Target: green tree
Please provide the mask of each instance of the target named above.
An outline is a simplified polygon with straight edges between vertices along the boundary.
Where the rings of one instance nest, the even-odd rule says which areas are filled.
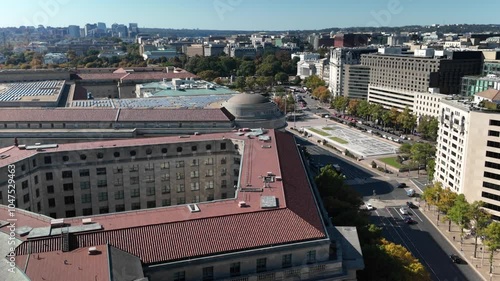
[[[377,121],[383,117],[384,111],[383,106],[379,104],[370,104],[370,110],[369,108],[370,115],[373,121]]]
[[[399,114],[398,118],[397,123],[401,125],[405,133],[411,132],[415,127],[416,125],[416,118],[411,112],[407,105],[404,110]]]
[[[246,86],[246,82],[244,77],[242,76],[240,76],[235,79],[234,87],[241,90],[242,91],[244,90]]]
[[[357,99],[350,99],[348,103],[347,110],[349,114],[356,115],[359,104],[359,100]]]
[[[434,184],[425,188],[422,195],[422,199],[426,202],[428,210],[430,209],[430,206],[437,206],[439,199],[439,195],[442,190],[442,186],[440,182],[435,182]]]
[[[493,259],[494,252],[500,249],[500,223],[494,222],[493,222],[487,226],[485,230],[485,238],[484,243],[488,248],[490,252],[489,258],[490,264],[490,271],[488,272],[492,273]]]
[[[429,123],[426,135],[427,138],[433,141],[436,141],[437,139],[438,134],[439,122],[437,118],[433,117],[431,117]]]
[[[441,189],[441,190],[438,197],[439,199],[437,203],[438,210],[446,216],[451,208],[452,208],[457,197],[457,194],[453,192],[449,189]],[[448,231],[451,231],[451,221],[448,217]]]
[[[246,87],[250,90],[254,90],[256,85],[256,78],[252,77],[246,77],[245,81]]]
[[[333,101],[332,104],[335,109],[340,112],[345,113],[346,110],[349,103],[349,99],[347,97],[341,96],[336,96]]]
[[[330,92],[327,87],[323,86],[318,86],[312,93],[312,95],[317,98],[322,102],[326,102],[330,97]]]
[[[461,231],[461,238],[463,238],[464,228],[470,228],[471,216],[470,205],[465,198],[464,194],[459,194],[456,198],[452,207],[448,211],[446,215],[447,218],[458,225]]]
[[[382,115],[381,116],[381,117],[384,127],[390,126],[392,118],[391,117],[391,112],[387,110],[385,111],[384,111]]]
[[[432,182],[434,178],[435,168],[435,159],[429,159],[427,162],[427,167],[426,169],[427,175],[429,182]]]
[[[274,77],[274,79],[275,81],[280,83],[283,84],[288,82],[288,74],[287,74],[284,72],[278,72]]]
[[[216,78],[220,76],[218,72],[217,71],[209,70],[206,70],[199,72],[197,75],[204,80],[208,81],[212,81]]]
[[[414,145],[413,143],[410,153],[410,157],[413,161],[417,163],[419,167],[424,164],[424,169],[428,168],[427,167],[428,160],[435,156],[435,147],[430,144],[426,143],[415,143]]]
[[[238,76],[245,76],[243,77],[251,76],[255,75],[256,70],[255,63],[252,61],[243,61],[238,68],[237,73]]]
[[[324,81],[316,75],[312,75],[310,76],[305,78],[304,81],[304,85],[312,91],[314,91],[317,87],[322,86],[326,86],[325,81]]]
[[[367,100],[361,100],[358,105],[356,115],[362,117],[363,119],[367,119],[367,118],[370,114],[370,105]]]
[[[491,215],[483,209],[484,202],[480,201],[474,201],[470,206],[469,210],[471,219],[471,222],[475,229],[473,233],[474,239],[474,258],[478,257],[477,256],[478,237],[485,234],[485,230],[491,221]]]
[[[408,156],[411,154],[412,144],[408,143],[404,143],[400,146],[399,151],[399,153],[403,155]]]

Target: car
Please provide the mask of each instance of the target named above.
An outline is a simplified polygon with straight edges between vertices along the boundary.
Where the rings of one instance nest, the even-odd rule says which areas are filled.
[[[371,130],[367,130],[367,133],[371,133],[370,134],[374,132]]]
[[[372,204],[368,203],[366,203],[366,209],[369,210],[374,210],[374,206],[373,208]]]
[[[404,218],[404,222],[408,224],[413,224],[417,222],[410,217],[408,216]]]
[[[387,139],[391,141],[393,140],[393,138],[389,136]]]
[[[385,134],[381,136],[384,138],[385,140],[387,137]]]
[[[396,138],[397,139],[393,139],[394,142],[399,143],[400,143],[400,140]]]
[[[404,183],[399,183],[397,187],[400,188],[405,188],[407,185]]]
[[[410,208],[416,208],[417,206],[411,202],[409,201],[407,202],[406,203],[407,207]]]
[[[450,257],[453,262],[457,264],[461,264],[465,262],[459,257],[460,256],[454,254],[450,254]]]
[[[408,215],[408,209],[405,207],[401,207],[399,210],[402,215]]]

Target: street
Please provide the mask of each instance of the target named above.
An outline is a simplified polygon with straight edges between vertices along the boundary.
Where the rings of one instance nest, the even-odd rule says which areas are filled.
[[[458,254],[454,248],[449,244],[427,218],[422,213],[419,209],[410,209],[410,215],[416,223],[411,225],[406,224],[399,210],[401,206],[406,206],[406,201],[410,201],[419,206],[419,198],[409,198],[406,193],[407,189],[416,187],[408,180],[381,176],[366,168],[344,159],[338,154],[333,153],[302,138],[297,138],[297,142],[305,147],[311,156],[311,161],[318,166],[329,164],[339,164],[346,178],[346,182],[363,197],[363,201],[371,203],[376,209],[371,212],[370,217],[373,223],[383,229],[383,236],[388,240],[406,247],[427,269],[433,280],[440,281],[452,280],[454,281],[469,280],[473,281],[482,279],[470,265],[453,263],[449,256],[451,254]],[[406,188],[396,188],[399,182],[406,182],[410,186]]]

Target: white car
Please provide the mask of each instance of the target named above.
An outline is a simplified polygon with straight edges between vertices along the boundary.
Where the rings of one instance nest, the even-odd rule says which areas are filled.
[[[405,207],[401,207],[399,210],[402,215],[408,215],[408,209]]]
[[[366,203],[366,209],[369,210],[374,210],[374,206],[373,208],[372,204],[368,203]]]
[[[367,130],[367,134],[368,133],[372,134],[373,133],[372,130]]]
[[[391,137],[386,138],[391,141],[394,139]]]
[[[386,135],[382,135],[382,136],[385,140],[387,137]]]

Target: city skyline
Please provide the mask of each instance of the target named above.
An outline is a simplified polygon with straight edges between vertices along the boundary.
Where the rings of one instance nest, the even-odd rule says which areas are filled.
[[[243,0],[215,0],[211,1],[187,0],[181,2],[150,0],[147,6],[135,1],[125,0],[121,1],[111,0],[104,3],[93,0],[87,1],[84,5],[65,0],[48,0],[35,3],[17,2],[9,3],[10,13],[6,13],[0,20],[0,27],[31,26],[41,26],[66,27],[70,25],[78,25],[83,26],[87,23],[105,22],[108,28],[114,23],[139,23],[139,27],[185,29],[244,30],[313,30],[340,27],[367,27],[444,24],[494,24],[497,20],[495,12],[500,6],[499,2],[491,0],[482,0],[482,6],[487,8],[478,13],[470,13],[471,10],[477,10],[477,2],[465,1],[455,1],[453,7],[446,3],[424,0],[420,1],[408,0],[359,0],[355,2],[340,2],[314,0],[306,2],[291,0],[285,3],[275,0],[270,1],[258,0],[253,1]]]

